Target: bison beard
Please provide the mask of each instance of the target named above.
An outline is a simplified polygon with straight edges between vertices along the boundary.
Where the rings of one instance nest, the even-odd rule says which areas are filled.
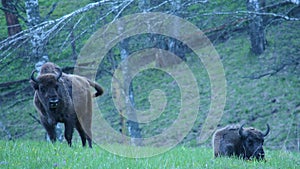
[[[56,136],[55,127],[58,122],[64,123],[65,127],[64,135],[70,147],[72,144],[72,137],[75,127],[77,130],[81,138],[82,144],[84,147],[86,144],[86,140],[88,140],[89,147],[92,147],[92,135],[91,131],[92,111],[92,94],[89,87],[95,88],[97,92],[93,96],[94,98],[103,94],[103,90],[100,85],[84,77],[62,73],[61,69],[56,65],[50,62],[43,64],[40,74],[37,78],[33,77],[36,71],[32,71],[30,83],[35,91],[34,98],[34,104],[36,109],[39,113],[40,119],[42,124],[46,130],[52,142],[56,142]]]
[[[213,136],[212,143],[214,151],[214,155],[215,157],[222,156],[233,156],[233,155],[246,159],[256,158],[258,160],[263,160],[265,155],[263,149],[264,137],[267,136],[270,130],[268,123],[267,125],[267,131],[264,133],[258,130],[251,127],[252,128],[243,128],[244,125],[240,126],[227,126],[221,129],[217,130]]]

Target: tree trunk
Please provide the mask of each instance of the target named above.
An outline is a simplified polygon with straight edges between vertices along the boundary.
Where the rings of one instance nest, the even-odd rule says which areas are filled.
[[[160,48],[168,51],[172,53],[181,58],[184,58],[184,52],[180,45],[181,45],[179,42],[169,37],[165,37],[161,38],[158,38]],[[162,67],[167,67],[173,65],[179,64],[181,61],[181,59],[179,59],[173,60],[167,57],[165,57],[161,55],[160,55],[156,57],[157,66]],[[171,1],[172,6],[171,9],[173,15],[176,15],[180,9],[181,7],[181,0],[173,0],[175,1]],[[174,25],[172,30],[170,30],[168,31],[172,31],[173,37],[178,34],[178,28],[177,30],[178,24],[179,23],[177,20],[173,20],[172,23]]]
[[[259,55],[263,53],[265,49],[266,40],[265,37],[263,21],[263,17],[261,15],[253,14],[249,25],[248,32],[250,37],[251,45],[251,50],[255,55]],[[263,12],[259,9],[264,6],[264,0],[248,0],[247,3],[247,8],[249,11],[258,12]]]
[[[122,87],[120,88],[122,93],[122,97],[124,97],[125,102],[124,109],[126,110],[120,110],[120,112],[125,114],[127,118],[126,124],[127,126],[128,133],[131,139],[131,144],[138,146],[142,145],[141,133],[140,132],[139,124],[137,121],[137,117],[136,112],[134,106],[134,94],[132,86],[131,78],[130,77],[131,69],[128,64],[127,59],[129,55],[128,50],[128,39],[123,39],[125,40],[121,41],[119,46],[120,52],[120,56],[123,63],[122,72],[123,79],[120,79],[122,84],[121,85]],[[118,30],[119,28],[119,33],[121,34],[123,30],[123,26],[124,25],[120,24]],[[120,121],[122,122],[126,122],[125,121],[124,119]],[[121,118],[124,118],[123,116],[121,113]],[[146,4],[146,0],[145,1],[144,5]]]
[[[40,23],[41,20],[39,11],[39,7],[38,0],[25,0],[25,5],[27,17],[28,22],[28,26],[31,27],[32,27]]]
[[[172,14],[175,15],[176,15],[179,10],[180,10],[181,6],[181,0],[173,0],[175,1],[171,1],[172,7]],[[175,54],[178,44],[176,44],[176,41],[170,39],[168,43],[168,50],[173,53]],[[178,28],[177,30],[178,25],[178,21],[176,20],[174,20],[173,23],[174,26],[173,27],[174,29],[172,30],[174,35],[177,35],[178,33]]]
[[[12,3],[13,3],[13,0],[2,0],[2,5],[5,9],[4,11],[6,19],[7,26],[8,32],[8,36],[11,36],[16,34],[22,31],[21,27],[19,23],[18,17],[13,13],[16,12],[16,11]]]
[[[37,62],[35,66],[38,71],[40,70],[40,68],[43,64],[49,60],[48,56],[44,47],[45,46],[44,43],[45,43],[43,39],[44,33],[42,30],[39,30],[35,29],[35,26],[39,24],[41,21],[39,10],[39,7],[38,0],[25,0],[25,5],[28,23],[28,27],[31,28],[31,43],[32,47],[31,56],[32,60]]]
[[[142,144],[140,139],[141,137],[139,125],[137,121],[136,113],[134,107],[134,95],[131,81],[130,76],[130,68],[127,63],[126,60],[128,56],[128,51],[127,53],[128,47],[128,45],[127,38],[120,43],[121,58],[123,62],[124,60],[124,66],[122,70],[123,78],[123,95],[125,98],[125,112],[128,119],[126,123],[127,125],[129,135],[131,138],[131,143],[138,146]]]

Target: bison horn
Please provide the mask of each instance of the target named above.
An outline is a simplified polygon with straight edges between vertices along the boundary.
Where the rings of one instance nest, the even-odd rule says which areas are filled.
[[[37,83],[40,83],[38,81],[34,76],[34,75],[37,71],[38,70],[33,70],[31,74],[31,80]]]
[[[245,136],[245,134],[243,130],[243,126],[246,124],[242,124],[239,129],[239,135],[243,137]]]
[[[57,69],[59,74],[58,75],[56,78],[57,82],[59,79],[62,75],[62,70],[61,69],[57,67],[56,69]]]
[[[267,130],[263,135],[264,137],[268,135],[270,130],[270,128],[269,124],[265,124],[267,125]]]

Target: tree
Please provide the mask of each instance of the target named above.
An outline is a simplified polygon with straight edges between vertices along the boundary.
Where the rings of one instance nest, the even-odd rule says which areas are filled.
[[[261,15],[253,14],[250,21],[248,31],[250,37],[251,45],[251,50],[255,55],[259,55],[262,54],[265,49],[266,40],[264,30],[264,25],[263,18]],[[249,11],[260,12],[264,12],[261,10],[265,5],[265,0],[248,0],[247,3],[247,8]]]
[[[167,50],[172,53],[182,58],[182,59],[184,58],[184,54],[185,52],[182,44],[175,39],[171,39],[170,37],[165,37],[161,38],[158,38],[160,42],[159,43],[159,48]],[[182,61],[180,59],[174,60],[164,57],[158,56],[157,61],[159,65],[160,66],[165,67],[163,66],[174,65],[178,64]],[[181,10],[181,0],[176,0],[171,2],[171,11],[172,15],[178,15],[180,10]],[[178,31],[177,27],[181,25],[178,25],[178,20],[174,20],[172,24],[174,25],[173,30],[169,30],[172,31],[174,35],[178,35]]]
[[[120,43],[119,47],[121,60],[125,63],[122,70],[123,78],[121,81],[122,84],[120,89],[116,89],[118,90],[122,89],[120,94],[122,93],[121,97],[126,97],[124,98],[125,102],[125,110],[118,110],[121,111],[121,119],[123,119],[124,114],[122,113],[124,112],[128,118],[127,123],[126,121],[128,131],[129,135],[131,138],[131,143],[138,146],[142,144],[140,129],[137,120],[136,114],[134,106],[134,93],[131,80],[130,77],[130,68],[126,61],[129,55],[128,48],[128,39],[123,39]],[[142,5],[141,3],[140,7],[143,8],[143,6],[147,4],[146,0],[141,0]],[[118,25],[120,26],[118,28],[120,35],[123,29],[123,25]],[[122,123],[126,122],[124,120],[121,120],[121,124]],[[124,123],[120,125],[124,126]],[[126,131],[122,131],[124,135],[124,133]]]
[[[127,49],[128,51],[128,43],[127,39],[125,39],[119,44],[121,59],[123,60],[124,64],[122,71],[123,76],[122,83],[123,84],[121,89],[123,89],[122,92],[123,93],[121,97],[125,97],[124,100],[125,100],[125,113],[128,118],[127,122],[126,122],[129,135],[131,139],[132,144],[137,145],[141,145],[142,143],[140,138],[141,138],[140,128],[139,127],[139,122],[138,124],[134,105],[134,93],[131,80],[130,77],[130,68],[126,61],[129,55]],[[122,112],[121,115],[123,115]],[[120,110],[123,111],[124,111],[124,110]]]
[[[36,63],[36,68],[39,72],[40,67],[46,62],[49,60],[48,56],[45,49],[45,41],[46,41],[44,33],[42,29],[36,29],[39,23],[40,24],[41,23],[41,19],[39,9],[39,5],[38,0],[26,0],[25,3],[26,12],[27,16],[27,25],[29,28],[31,37],[30,41],[32,46],[31,54],[31,58],[38,63]]]
[[[19,23],[18,16],[17,18],[16,11],[17,13],[16,8],[13,3],[14,3],[14,0],[2,0],[2,6],[3,6],[2,10],[4,11],[7,25],[8,32],[8,36],[11,36],[16,34],[22,31],[22,29]]]

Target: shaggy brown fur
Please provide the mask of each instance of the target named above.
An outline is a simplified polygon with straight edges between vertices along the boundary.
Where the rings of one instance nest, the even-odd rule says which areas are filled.
[[[40,74],[36,79],[34,77],[35,70],[32,73],[30,82],[35,91],[34,98],[34,104],[39,114],[41,122],[46,130],[52,142],[56,141],[56,136],[55,127],[58,122],[64,123],[65,127],[65,137],[70,147],[72,143],[72,137],[75,127],[77,130],[81,138],[83,147],[86,145],[86,140],[88,140],[89,147],[92,147],[92,135],[91,130],[92,114],[92,94],[89,87],[95,88],[97,92],[93,96],[96,97],[102,95],[103,91],[100,85],[84,77],[62,73],[60,68],[56,65],[50,62],[48,62],[42,66]]]
[[[256,129],[251,127],[249,128],[243,128],[243,124],[242,126],[237,125],[233,125],[227,126],[216,131],[214,135],[213,136],[212,143],[214,151],[214,155],[215,157],[222,156],[230,156],[234,155],[245,159],[249,159],[254,157],[259,160],[264,158],[264,152],[263,148],[264,138],[269,132],[269,126],[267,123],[267,130],[264,134],[260,131]]]

